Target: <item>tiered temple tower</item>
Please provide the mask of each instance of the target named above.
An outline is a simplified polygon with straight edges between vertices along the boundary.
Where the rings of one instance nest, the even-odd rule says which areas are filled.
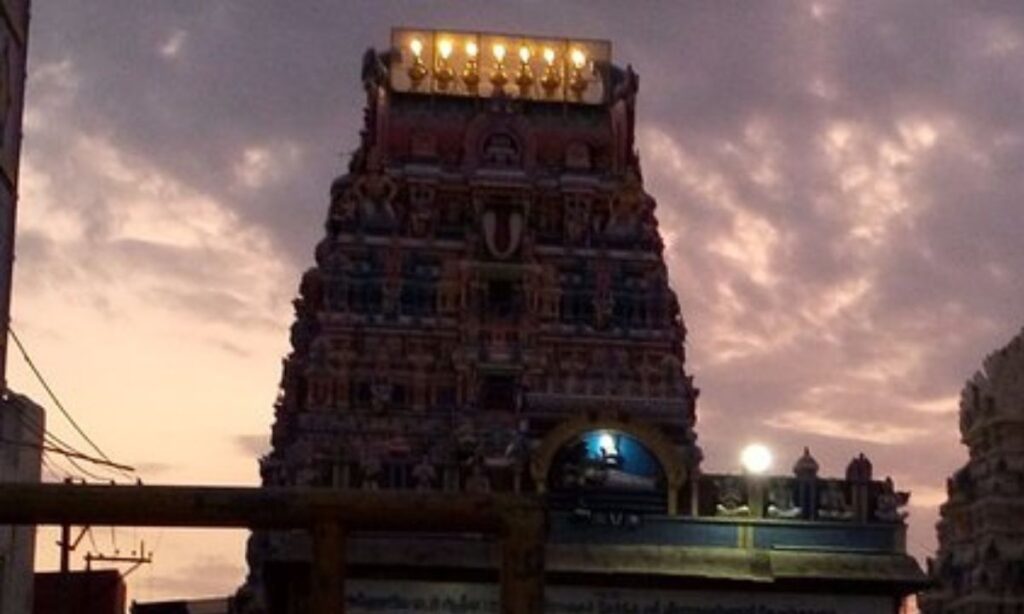
[[[686,331],[662,256],[653,198],[645,191],[633,134],[638,75],[612,67],[608,42],[547,40],[484,34],[395,30],[390,52],[367,51],[361,76],[367,99],[361,142],[345,173],[332,184],[324,237],[316,249],[316,265],[303,275],[275,412],[271,452],[260,464],[264,484],[370,489],[547,491],[545,468],[529,461],[552,430],[570,438],[603,425],[621,433],[603,451],[613,455],[635,429],[651,429],[658,454],[671,456],[672,473],[621,477],[648,481],[650,496],[639,505],[676,509],[686,474],[695,471],[701,458],[693,430],[697,392],[684,370]]]
[[[612,65],[608,42],[405,29],[394,31],[388,52],[367,51],[361,80],[368,96],[361,142],[345,174],[332,184],[325,236],[316,249],[316,265],[302,277],[272,432],[272,450],[260,463],[265,486],[412,491],[407,501],[414,509],[418,493],[515,492],[536,495],[546,504],[547,534],[538,565],[544,573],[546,609],[563,612],[774,611],[895,612],[901,597],[920,585],[921,573],[904,548],[906,494],[872,475],[872,464],[862,455],[851,462],[845,479],[823,478],[808,450],[787,476],[702,475],[694,428],[697,391],[684,368],[686,331],[663,261],[654,200],[644,189],[634,135],[638,75]],[[503,563],[484,535],[358,534],[346,537],[347,593],[351,612],[496,611],[496,571]],[[304,612],[311,546],[307,532],[255,532],[249,543],[249,577],[236,602],[243,612]]]
[[[560,423],[599,412],[658,426],[686,467],[695,469],[700,457],[693,435],[695,391],[683,368],[685,330],[662,256],[652,197],[645,192],[632,138],[637,76],[610,67],[606,44],[401,31],[390,54],[366,53],[363,79],[368,102],[360,145],[347,173],[333,183],[325,237],[316,248],[316,264],[302,279],[273,427],[273,450],[261,466],[265,484],[374,489],[537,489],[520,456]],[[403,67],[401,54],[415,46],[428,66],[441,44],[482,49],[524,50],[527,58],[478,68],[476,92],[464,85],[469,75],[455,76],[445,92],[429,75],[407,84],[416,64]],[[549,95],[540,82],[546,69],[559,81]],[[574,53],[582,55],[578,69],[564,58]],[[543,68],[545,50],[557,56]],[[512,85],[532,77],[530,86]]]
[[[962,392],[960,411],[960,428],[963,442],[969,447],[969,461],[947,481],[948,499],[941,509],[938,529],[939,549],[929,571],[939,587],[921,598],[922,611],[931,614],[976,614],[1024,612],[1024,335],[1024,330],[1005,347],[989,356],[984,363],[984,368],[969,381]]]

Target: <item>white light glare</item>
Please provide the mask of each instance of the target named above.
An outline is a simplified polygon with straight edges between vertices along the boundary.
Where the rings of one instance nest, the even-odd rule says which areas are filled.
[[[420,58],[422,54],[423,48],[423,43],[419,39],[415,38],[410,42],[410,48],[413,54],[416,58]]]
[[[770,467],[772,460],[772,456],[770,451],[765,445],[755,443],[749,445],[743,449],[740,459],[745,470],[754,474],[762,474]]]
[[[499,63],[503,62],[506,55],[506,46],[500,43],[496,43],[498,44],[494,44],[492,49],[494,57]]]
[[[578,69],[582,69],[586,63],[586,56],[584,52],[578,48],[574,48],[570,53],[570,58],[574,66]]]
[[[615,455],[618,453],[613,436],[607,432],[603,432],[598,439],[598,446],[600,450],[602,450],[605,455]]]
[[[439,42],[438,46],[441,57],[446,60],[449,59],[453,51],[453,42],[449,39],[443,39]]]

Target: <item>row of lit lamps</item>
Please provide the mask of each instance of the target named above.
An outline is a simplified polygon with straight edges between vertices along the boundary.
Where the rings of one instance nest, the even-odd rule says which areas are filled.
[[[508,50],[503,43],[495,43],[492,47],[492,53],[496,63],[488,78],[496,91],[502,91],[511,80],[519,88],[521,95],[526,96],[534,83],[538,83],[548,97],[553,97],[562,84],[562,75],[555,63],[557,56],[554,48],[544,47],[542,55],[546,66],[538,82],[530,63],[533,53],[529,46],[523,45],[518,49],[519,65],[512,80],[505,65]],[[476,41],[468,40],[465,45],[466,61],[460,74],[456,73],[450,62],[454,47],[453,40],[445,38],[439,41],[437,47],[438,52],[433,72],[438,91],[449,91],[458,77],[469,93],[477,93],[481,80],[478,57],[480,51]],[[581,99],[588,86],[583,70],[587,63],[586,53],[578,48],[573,48],[569,54],[571,68],[568,80],[569,89],[577,99]],[[419,38],[413,38],[408,45],[413,57],[413,64],[407,69],[414,89],[419,87],[430,73],[423,60],[424,44]]]

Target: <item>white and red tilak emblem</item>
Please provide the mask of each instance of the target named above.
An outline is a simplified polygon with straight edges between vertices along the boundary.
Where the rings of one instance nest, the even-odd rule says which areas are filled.
[[[486,244],[491,254],[500,259],[508,258],[517,251],[521,242],[524,217],[522,211],[517,208],[509,207],[493,207],[485,211],[482,216],[482,223]]]

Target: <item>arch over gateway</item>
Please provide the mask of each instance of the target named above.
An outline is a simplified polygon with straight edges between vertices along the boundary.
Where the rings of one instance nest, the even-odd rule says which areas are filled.
[[[590,432],[603,430],[620,432],[634,438],[652,454],[661,466],[666,482],[667,513],[675,516],[678,512],[678,495],[687,478],[687,470],[675,445],[659,430],[651,426],[613,415],[589,413],[571,418],[552,428],[545,436],[532,456],[530,464],[530,474],[539,492],[544,493],[547,488],[548,475],[560,450]]]

